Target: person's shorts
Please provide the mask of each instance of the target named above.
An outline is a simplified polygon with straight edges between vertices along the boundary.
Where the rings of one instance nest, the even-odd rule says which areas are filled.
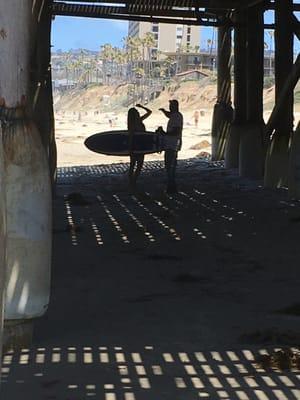
[[[138,153],[132,153],[130,156],[131,160],[135,162],[142,161],[144,160],[144,154]]]
[[[181,148],[180,147],[181,142],[179,137],[178,136],[164,135],[163,140],[163,149],[166,150],[170,150],[177,151]]]

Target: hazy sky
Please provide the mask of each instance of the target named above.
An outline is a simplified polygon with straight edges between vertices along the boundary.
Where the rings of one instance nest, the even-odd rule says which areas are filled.
[[[101,45],[106,43],[110,43],[114,46],[122,46],[122,38],[126,36],[128,32],[128,21],[121,21],[101,19],[70,17],[61,17],[57,16],[53,22],[52,31],[52,42],[53,50],[61,49],[66,51],[72,48],[74,49],[83,48],[93,50],[99,50]],[[201,33],[201,48],[206,48],[207,39],[213,39],[213,30],[210,28],[202,28]],[[273,22],[273,12],[267,12],[265,18],[267,22]],[[269,44],[271,38],[266,35],[265,41]],[[295,49],[299,50],[299,41],[296,41]]]

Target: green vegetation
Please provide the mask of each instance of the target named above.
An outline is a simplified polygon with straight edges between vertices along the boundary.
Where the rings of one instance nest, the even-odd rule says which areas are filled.
[[[122,47],[114,47],[110,44],[105,44],[96,52],[84,50],[75,50],[64,53],[60,52],[52,54],[52,75],[57,88],[62,87],[62,90],[67,90],[75,88],[84,88],[94,84],[102,84],[108,86],[117,86],[120,84],[128,83],[129,87],[127,95],[128,99],[128,105],[133,104],[138,101],[147,101],[164,89],[179,70],[182,71],[183,65],[183,55],[193,52],[198,54],[200,50],[199,46],[194,47],[188,46],[180,46],[177,52],[171,56],[163,53],[157,50],[155,36],[149,32],[142,38],[128,36],[124,38]]]
[[[272,87],[273,85],[274,87],[275,82],[275,78],[271,76],[268,76],[264,78],[264,89],[268,89]]]
[[[294,99],[295,103],[298,104],[300,103],[300,90],[299,90],[295,92]]]

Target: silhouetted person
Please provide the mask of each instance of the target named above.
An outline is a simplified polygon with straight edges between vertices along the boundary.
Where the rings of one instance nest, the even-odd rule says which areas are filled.
[[[141,117],[137,109],[133,107],[128,110],[128,114],[127,123],[129,134],[130,156],[129,179],[129,185],[131,190],[135,189],[137,179],[140,173],[143,166],[144,158],[144,154],[138,153],[134,153],[132,150],[133,141],[133,137],[135,132],[145,132],[146,130],[143,120],[144,120],[150,116],[152,112],[151,110],[139,104],[135,105],[147,112]]]
[[[194,123],[197,128],[198,126],[199,118],[200,114],[198,110],[195,110],[194,114],[193,115]]]
[[[169,120],[167,126],[167,130],[165,134],[165,166],[167,173],[167,193],[172,194],[177,193],[177,187],[175,177],[176,172],[177,160],[178,151],[181,149],[182,143],[183,115],[179,111],[179,104],[177,100],[169,100],[169,112],[163,108],[160,109]]]

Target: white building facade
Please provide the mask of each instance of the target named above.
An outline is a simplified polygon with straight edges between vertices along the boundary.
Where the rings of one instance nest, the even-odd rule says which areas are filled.
[[[176,52],[181,49],[185,49],[188,47],[194,48],[198,46],[200,47],[200,26],[189,26],[181,24],[173,24],[155,23],[145,22],[129,21],[128,36],[143,38],[149,31],[153,34],[155,41],[155,45],[152,50],[152,59],[157,59],[157,51],[164,53]]]

